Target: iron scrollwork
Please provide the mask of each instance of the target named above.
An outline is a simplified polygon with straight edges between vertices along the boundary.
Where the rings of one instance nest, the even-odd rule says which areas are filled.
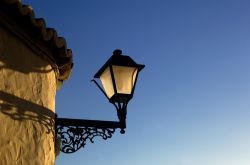
[[[92,120],[80,119],[58,118],[56,114],[56,118],[55,120],[56,128],[56,136],[57,140],[59,140],[60,147],[60,151],[64,153],[73,153],[77,151],[85,146],[88,139],[92,144],[94,142],[94,138],[98,136],[105,140],[109,138],[111,138],[115,131],[115,129],[120,128],[120,133],[123,134],[125,133],[126,123],[126,108],[127,104],[123,104],[115,105],[117,109],[117,113],[119,121],[112,121]]]
[[[107,121],[93,120],[79,119],[57,118],[56,116],[56,136],[58,141],[60,145],[60,151],[64,153],[73,153],[77,151],[85,146],[88,139],[92,144],[94,142],[94,138],[98,136],[105,140],[109,138],[111,138],[114,133],[116,128],[120,128],[122,133],[124,133],[125,126],[125,122],[117,121]]]
[[[92,143],[94,143],[94,139],[97,135],[98,136],[105,140],[112,137],[112,135],[115,131],[115,128],[101,128],[89,127],[69,126],[59,126],[61,125],[57,126],[57,135],[61,142],[61,144],[60,151],[66,153],[73,153],[77,151],[86,145],[86,141],[88,140]]]

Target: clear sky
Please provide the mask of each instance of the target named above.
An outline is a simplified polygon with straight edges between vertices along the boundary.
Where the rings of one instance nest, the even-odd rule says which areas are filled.
[[[85,164],[102,165],[250,165],[250,0],[244,0],[104,0],[73,0],[24,0],[23,3],[31,4],[35,10],[36,16],[45,18],[48,27],[52,27],[56,29],[59,35],[65,37],[74,55],[74,66],[72,76],[57,93],[56,100],[56,111],[60,117],[111,120],[117,119],[114,107],[110,104],[95,85],[90,82],[96,72],[111,55],[113,50],[117,48],[122,49],[124,54],[131,56],[136,62],[147,65],[139,77],[133,100],[129,103],[128,110],[126,134],[122,135],[118,131],[107,141],[97,138],[94,144],[89,143],[82,149],[74,154],[60,154],[56,161],[58,165],[81,165]]]

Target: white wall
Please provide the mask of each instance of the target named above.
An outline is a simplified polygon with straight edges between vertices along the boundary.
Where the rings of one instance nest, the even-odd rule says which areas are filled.
[[[0,26],[0,107],[0,165],[51,165],[55,163],[54,140],[54,113],[55,105],[56,83],[56,78],[55,73],[47,61],[38,56],[34,49],[31,49],[32,44],[28,45],[10,31],[6,30]]]

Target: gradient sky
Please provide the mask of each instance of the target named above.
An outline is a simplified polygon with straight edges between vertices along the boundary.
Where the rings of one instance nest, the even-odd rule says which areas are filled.
[[[147,65],[139,77],[133,100],[129,103],[128,110],[126,134],[122,135],[117,130],[112,138],[106,141],[96,137],[94,145],[88,142],[85,148],[74,154],[60,154],[56,161],[57,165],[91,165],[213,165],[250,165],[250,0],[244,0],[106,0],[73,0],[24,0],[23,3],[32,5],[37,17],[44,17],[48,26],[56,29],[59,35],[66,38],[68,47],[72,49],[75,63],[71,77],[56,94],[56,111],[60,117],[111,120],[117,119],[114,107],[110,104],[95,85],[90,82],[96,72],[111,55],[114,49],[119,48],[123,50],[123,54],[129,55],[138,63]]]

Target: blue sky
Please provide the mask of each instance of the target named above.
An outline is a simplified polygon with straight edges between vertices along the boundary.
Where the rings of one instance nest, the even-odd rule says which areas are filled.
[[[65,37],[74,55],[74,69],[71,77],[56,94],[56,111],[60,117],[108,120],[117,120],[115,110],[98,89],[90,81],[95,73],[111,55],[113,50],[117,48],[122,49],[124,54],[130,55],[135,61],[147,65],[140,75],[133,100],[129,103],[128,110],[126,135],[121,135],[118,130],[112,138],[106,141],[97,138],[94,144],[88,143],[85,148],[74,154],[69,155],[61,153],[57,159],[56,164],[60,165],[77,164],[145,165],[250,165],[250,37],[250,1],[244,0],[128,0],[108,0],[104,1],[90,0],[80,1],[52,0],[24,0],[23,3],[32,5],[37,17],[44,17],[48,26],[56,29],[59,35]]]

